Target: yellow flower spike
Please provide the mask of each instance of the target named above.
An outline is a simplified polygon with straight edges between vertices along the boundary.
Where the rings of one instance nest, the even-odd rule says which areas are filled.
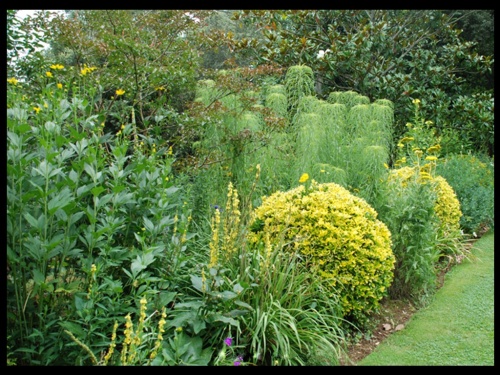
[[[18,81],[19,82],[16,78],[12,77],[14,78],[7,79],[7,82],[14,85],[17,85]]]
[[[52,78],[53,76],[53,74],[49,71],[47,71],[46,74],[47,77]]]
[[[303,173],[300,178],[299,181],[299,183],[304,183],[309,179],[309,175],[307,173]]]
[[[118,96],[124,95],[125,93],[126,92],[122,89],[117,89],[119,90],[116,90],[115,94]]]

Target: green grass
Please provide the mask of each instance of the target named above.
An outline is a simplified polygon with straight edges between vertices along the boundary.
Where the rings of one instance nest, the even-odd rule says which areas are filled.
[[[377,347],[375,351],[356,364],[362,366],[438,365],[443,366],[494,366],[494,233],[491,231],[476,242],[472,251],[473,259],[467,260],[456,266],[446,275],[445,284],[437,293],[428,307],[417,312],[404,329],[391,335]]]

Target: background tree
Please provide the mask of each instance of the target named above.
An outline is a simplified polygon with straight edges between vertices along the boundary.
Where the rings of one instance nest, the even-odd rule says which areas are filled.
[[[6,16],[7,30],[7,72],[8,76],[15,76],[19,78],[24,79],[40,65],[43,54],[40,50],[43,46],[42,42],[47,42],[48,38],[43,32],[40,27],[41,26],[40,17],[49,17],[50,13],[41,11],[39,15],[35,17],[27,16],[25,20],[20,20],[17,15],[18,10],[9,9]]]
[[[86,66],[96,66],[103,100],[108,99],[119,89],[125,90],[125,97],[133,102],[137,112],[137,120],[143,127],[155,122],[160,118],[164,120],[172,110],[180,111],[193,96],[200,59],[200,48],[203,41],[196,32],[203,23],[209,12],[205,11],[159,10],[80,10],[69,12],[68,17],[60,16],[45,26],[50,30],[53,43],[52,58],[74,67],[78,72]],[[160,101],[164,104],[156,111],[148,103]]]
[[[316,74],[316,88],[319,94],[350,89],[372,98],[386,98],[394,102],[396,122],[394,136],[399,137],[404,131],[404,126],[412,111],[411,99],[422,99],[424,116],[433,121],[437,134],[452,138],[458,127],[459,135],[448,144],[463,144],[466,150],[480,150],[492,154],[493,119],[489,104],[493,95],[489,89],[481,84],[492,69],[493,57],[480,55],[477,51],[476,44],[461,37],[461,30],[457,28],[457,22],[467,11],[446,13],[438,10],[311,10],[247,11],[234,12],[234,19],[246,24],[256,25],[262,33],[264,41],[256,41],[255,56],[262,62],[272,61],[286,68],[298,64],[305,64],[313,68]],[[463,108],[455,102],[463,100],[482,105],[490,115],[480,116],[486,120],[483,126],[473,129],[469,126],[463,127]]]

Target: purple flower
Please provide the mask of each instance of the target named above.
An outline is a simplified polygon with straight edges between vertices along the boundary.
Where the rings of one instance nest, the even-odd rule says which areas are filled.
[[[235,363],[234,361],[234,366],[240,366],[242,361],[243,361],[243,357],[242,356],[238,356],[236,359]]]
[[[224,340],[224,341],[226,345],[231,346],[232,344],[232,340],[234,340],[230,337],[229,337]]]

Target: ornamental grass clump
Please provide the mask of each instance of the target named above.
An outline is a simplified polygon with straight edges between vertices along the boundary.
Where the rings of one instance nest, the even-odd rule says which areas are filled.
[[[299,252],[307,269],[328,280],[331,294],[340,297],[343,316],[347,320],[357,324],[365,323],[369,313],[377,310],[380,300],[384,297],[393,278],[393,271],[395,259],[391,249],[391,235],[385,224],[378,220],[376,211],[364,200],[353,195],[346,189],[335,183],[320,184],[313,180],[310,184],[305,184],[285,192],[279,191],[263,199],[262,205],[255,209],[249,237],[249,243],[257,243],[264,240],[268,234],[272,243],[284,242],[283,251],[292,253]]]

